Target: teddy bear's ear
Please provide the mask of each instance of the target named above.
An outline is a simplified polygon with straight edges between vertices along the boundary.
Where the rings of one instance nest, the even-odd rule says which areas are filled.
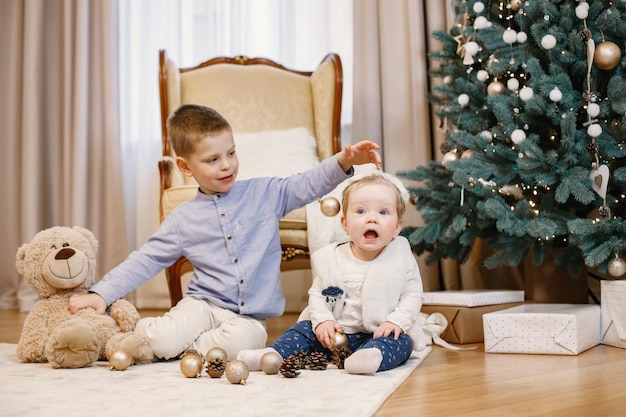
[[[89,230],[85,228],[78,226],[74,226],[72,229],[81,234],[87,239],[92,246],[95,253],[98,249],[98,241],[93,233]]]
[[[27,242],[19,247],[17,252],[16,255],[16,267],[19,274],[22,275],[24,274],[24,268],[23,270],[25,256],[26,254],[26,250],[28,249],[29,245]]]

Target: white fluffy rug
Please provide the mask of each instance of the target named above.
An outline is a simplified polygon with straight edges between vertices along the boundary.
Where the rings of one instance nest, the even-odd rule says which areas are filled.
[[[3,417],[52,416],[74,417],[95,416],[162,416],[173,417],[203,415],[225,417],[315,417],[319,416],[368,417],[373,415],[388,398],[430,352],[430,346],[418,357],[395,369],[370,375],[352,375],[331,365],[326,371],[302,370],[298,377],[291,379],[279,375],[267,375],[262,372],[252,372],[245,385],[231,384],[226,378],[212,379],[204,372],[201,378],[187,378],[180,372],[180,361],[172,361],[133,366],[124,371],[109,371],[107,362],[99,362],[91,367],[79,369],[52,369],[49,364],[21,364],[16,357],[14,344],[0,344],[0,413]]]

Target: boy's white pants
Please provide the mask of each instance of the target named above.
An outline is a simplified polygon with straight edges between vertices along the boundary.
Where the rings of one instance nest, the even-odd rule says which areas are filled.
[[[267,333],[264,321],[257,320],[214,305],[207,301],[185,296],[176,306],[172,307],[168,313],[160,317],[149,317],[138,320],[135,331],[147,339],[156,357],[160,359],[169,359],[177,356],[189,349],[196,349],[203,357],[211,347],[221,347],[227,352],[228,360],[234,360],[240,350],[264,348],[267,340]]]

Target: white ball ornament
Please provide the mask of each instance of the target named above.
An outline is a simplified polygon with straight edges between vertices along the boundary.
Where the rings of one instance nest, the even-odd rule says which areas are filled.
[[[479,133],[481,137],[485,139],[489,142],[491,143],[493,139],[493,135],[490,131],[486,130],[484,130]]]
[[[458,96],[460,97],[457,98],[457,102],[463,107],[467,106],[469,103],[470,99],[468,95],[464,93]]]
[[[514,91],[518,89],[519,87],[519,81],[515,78],[510,78],[507,82],[507,88],[510,90]]]
[[[482,82],[486,81],[489,77],[489,73],[485,70],[479,70],[476,75],[478,80]]]
[[[445,75],[443,79],[443,83],[447,85],[451,84],[453,81],[453,77],[450,75]]]
[[[491,27],[492,23],[484,16],[477,16],[474,21],[474,28],[477,29],[484,29],[490,27]]]
[[[587,127],[587,133],[590,137],[595,138],[596,138],[602,134],[602,128],[599,124],[595,123],[592,124]]]
[[[600,106],[596,103],[589,103],[587,107],[587,113],[590,117],[594,118],[598,116],[600,112]]]
[[[582,3],[575,8],[575,12],[577,17],[582,20],[587,18],[588,14],[588,3],[586,6]]]
[[[478,14],[483,12],[485,8],[485,7],[484,3],[480,2],[476,2],[473,6],[473,8],[474,12]]]
[[[525,32],[521,31],[517,33],[517,41],[520,43],[524,43],[527,41],[528,37],[528,36]]]
[[[517,32],[512,29],[508,29],[504,31],[503,36],[503,41],[508,44],[512,44],[516,42],[517,38]]]
[[[519,96],[521,100],[525,102],[529,101],[533,97],[534,93],[533,89],[529,87],[523,87],[519,92]]]
[[[544,49],[549,50],[555,47],[556,45],[556,38],[552,35],[546,35],[541,39],[541,44]]]
[[[549,96],[550,100],[556,103],[557,102],[561,101],[562,97],[562,93],[558,87],[555,87],[550,91]]]
[[[620,258],[619,257],[615,257],[615,258],[608,262],[608,272],[614,277],[619,277],[625,274],[626,272],[626,262]]]
[[[515,144],[519,144],[523,142],[526,138],[526,136],[525,132],[521,129],[517,129],[513,131],[511,135],[511,139]]]

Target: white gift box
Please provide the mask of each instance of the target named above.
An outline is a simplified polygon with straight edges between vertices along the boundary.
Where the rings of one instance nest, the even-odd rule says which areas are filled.
[[[524,302],[525,294],[523,290],[443,290],[445,291],[423,292],[423,305],[436,305],[455,306],[474,307],[509,303]]]
[[[622,348],[626,348],[626,281],[611,281],[601,280],[601,343],[604,344]]]
[[[601,310],[599,305],[577,304],[527,304],[490,313],[483,315],[484,344],[485,352],[490,353],[514,353],[547,354],[576,355],[600,343],[600,330]]]

